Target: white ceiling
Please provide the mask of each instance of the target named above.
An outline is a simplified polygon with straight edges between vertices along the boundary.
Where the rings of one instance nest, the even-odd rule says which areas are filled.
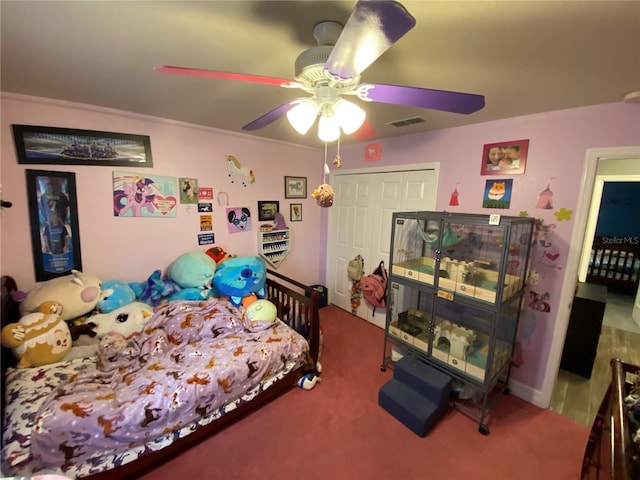
[[[324,19],[346,22],[355,1],[204,1],[186,2],[158,1],[0,1],[1,31],[1,91],[81,102],[240,132],[241,127],[277,106],[303,95],[300,91],[259,84],[168,75],[154,72],[154,66],[172,65],[228,71],[293,79],[296,55],[314,44],[313,25]],[[417,25],[362,74],[362,81],[465,92],[486,95],[486,107],[470,116],[402,106],[362,103],[378,139],[561,109],[621,101],[626,93],[640,89],[640,1],[403,1],[404,5],[417,20]],[[303,137],[293,130],[285,118],[250,134],[319,148],[315,127]],[[397,129],[386,123],[421,115],[427,122]],[[65,127],[85,128],[81,121]],[[354,140],[343,136],[343,144]]]

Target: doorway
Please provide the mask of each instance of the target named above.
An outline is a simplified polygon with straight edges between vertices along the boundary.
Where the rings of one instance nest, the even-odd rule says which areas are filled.
[[[365,274],[372,272],[382,260],[388,268],[391,225],[392,214],[397,211],[435,210],[439,164],[411,164],[413,165],[348,170],[332,173],[330,181],[335,192],[334,205],[329,211],[328,225],[327,286],[329,301],[342,309],[349,311],[381,328],[385,328],[386,318],[385,309],[373,309],[362,298],[352,304],[352,284],[347,275],[348,262],[357,255],[361,255],[365,262]]]
[[[599,209],[600,197],[601,193],[596,192],[598,173],[600,169],[609,167],[614,168],[618,167],[627,168],[626,172],[617,172],[623,174],[626,181],[632,180],[636,181],[640,180],[640,146],[598,149],[589,149],[586,154],[584,171],[575,218],[575,225],[571,240],[572,249],[568,260],[562,288],[560,305],[567,305],[566,310],[559,311],[554,330],[553,341],[540,397],[540,406],[549,406],[558,374],[563,347],[568,324],[571,304],[575,290],[575,281],[578,276],[580,259],[584,254],[583,243],[587,243],[592,240],[595,232],[595,222],[592,227],[589,223],[590,218],[598,213],[592,214],[593,208]],[[583,401],[599,402],[590,396]],[[589,243],[587,256],[591,247]]]

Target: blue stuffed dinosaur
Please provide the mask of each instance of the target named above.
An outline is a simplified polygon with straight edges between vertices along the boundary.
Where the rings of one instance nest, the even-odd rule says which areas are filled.
[[[146,281],[129,284],[134,291],[138,300],[156,306],[175,300],[203,300],[209,297],[212,280],[216,271],[216,262],[203,252],[199,251],[191,251],[178,256],[167,268],[167,276],[163,277],[160,270],[155,270]]]
[[[228,297],[231,303],[237,307],[241,305],[244,298],[249,297],[254,294],[258,297],[264,298],[266,294],[265,288],[266,274],[266,263],[261,257],[255,256],[248,256],[246,257],[238,257],[227,260],[218,266],[213,277],[213,287],[217,296],[221,296]]]
[[[157,306],[164,302],[169,296],[175,294],[179,289],[175,282],[163,280],[161,270],[156,270],[143,282],[132,282],[128,284],[133,290],[138,300],[153,306]]]

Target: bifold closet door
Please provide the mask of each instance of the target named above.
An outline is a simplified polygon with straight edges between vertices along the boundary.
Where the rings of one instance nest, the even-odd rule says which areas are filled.
[[[335,193],[334,204],[329,213],[329,222],[327,274],[327,287],[330,302],[348,311],[352,311],[351,298],[352,281],[347,277],[347,266],[349,261],[359,254],[365,259],[365,274],[373,271],[382,259],[388,267],[392,213],[396,211],[431,210],[435,209],[437,179],[435,170],[415,170],[407,171],[334,175],[333,188]],[[360,317],[384,329],[386,315],[383,309],[373,310],[362,297],[355,313]]]

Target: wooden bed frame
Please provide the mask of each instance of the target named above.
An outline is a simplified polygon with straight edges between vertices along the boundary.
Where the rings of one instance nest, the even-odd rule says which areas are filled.
[[[627,288],[636,291],[640,277],[640,242],[634,243],[639,238],[633,237],[626,238],[595,235],[593,243],[586,282],[603,285]],[[619,238],[623,241],[619,243],[613,242],[612,238]]]
[[[597,414],[594,420],[583,458],[583,462],[580,480],[602,479],[619,480],[630,480],[640,478],[640,465],[637,460],[640,453],[640,448],[632,442],[631,437],[632,428],[624,399],[628,394],[626,386],[627,373],[637,375],[640,370],[640,366],[629,364],[613,357],[610,361],[611,371],[611,382],[604,396]]]
[[[294,387],[299,379],[310,370],[308,366],[296,369],[249,402],[241,405],[210,424],[199,428],[187,436],[176,441],[167,447],[116,468],[87,477],[82,477],[94,480],[134,478],[143,473],[152,470],[181,452],[196,444],[250,413],[269,401]],[[267,270],[266,290],[268,299],[276,305],[280,319],[305,336],[310,346],[310,353],[314,371],[318,360],[320,336],[318,307],[321,293],[313,289],[274,271]],[[2,370],[3,383],[6,365],[3,361]],[[2,323],[14,321],[2,317]],[[4,384],[3,386],[3,406],[4,404]]]

